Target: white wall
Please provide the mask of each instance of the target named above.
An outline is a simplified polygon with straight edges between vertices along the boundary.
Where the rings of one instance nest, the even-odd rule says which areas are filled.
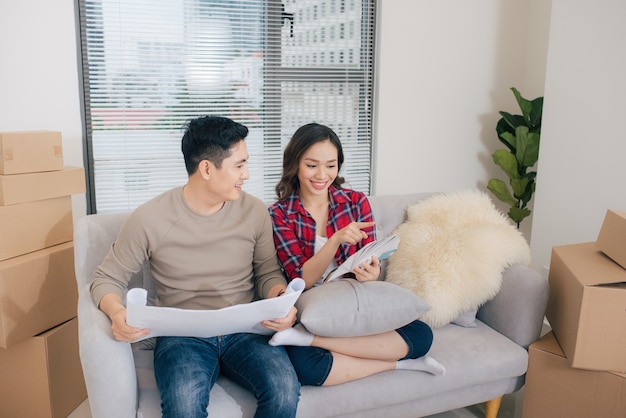
[[[498,141],[495,129],[500,110],[521,113],[509,87],[517,87],[525,98],[531,99],[543,95],[547,38],[549,27],[550,1],[452,0],[445,1],[383,0],[379,3],[380,13],[377,59],[376,175],[373,192],[380,194],[427,191],[451,191],[467,188],[478,188],[485,191],[488,180],[494,176],[509,181],[491,159],[491,153],[496,149],[505,147]],[[531,218],[522,223],[522,230],[529,238]],[[498,206],[506,212],[509,208],[498,202]]]
[[[626,3],[621,0],[553,0],[553,7],[546,79],[544,113],[531,248],[535,267],[549,266],[551,246],[595,241],[607,209],[611,208],[626,211],[626,175],[624,171],[626,160],[626,130],[623,125],[626,113]]]
[[[76,33],[74,15],[74,2],[70,0],[38,0],[34,1],[0,1],[0,131],[35,130],[41,129],[62,131],[64,165],[83,167],[81,111],[80,107]],[[85,213],[85,195],[75,195],[73,201],[75,218]]]

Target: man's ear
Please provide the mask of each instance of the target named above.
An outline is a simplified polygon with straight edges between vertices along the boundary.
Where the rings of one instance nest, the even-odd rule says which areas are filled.
[[[198,170],[199,174],[201,175],[203,179],[207,180],[209,179],[212,172],[213,166],[208,160],[203,160],[199,163]]]

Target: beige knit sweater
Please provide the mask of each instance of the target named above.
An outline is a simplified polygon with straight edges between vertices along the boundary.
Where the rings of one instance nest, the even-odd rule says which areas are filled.
[[[277,261],[270,218],[264,202],[242,191],[238,200],[226,202],[222,209],[215,213],[207,216],[198,215],[185,204],[181,187],[166,192],[137,208],[123,225],[116,241],[95,274],[91,287],[92,297],[97,305],[106,293],[115,293],[123,297],[130,277],[142,267],[144,260],[148,259],[156,284],[156,305],[190,309],[218,309],[232,305],[251,302],[258,296],[264,299],[273,286],[286,283]]]

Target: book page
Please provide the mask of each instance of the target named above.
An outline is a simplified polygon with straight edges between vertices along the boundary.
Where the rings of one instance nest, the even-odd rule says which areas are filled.
[[[334,280],[341,277],[345,274],[350,272],[355,269],[358,265],[364,262],[371,262],[372,255],[376,255],[379,259],[381,261],[392,255],[397,249],[399,238],[396,234],[392,234],[383,239],[374,241],[366,245],[350,257],[343,263],[329,274],[323,281],[326,282]]]

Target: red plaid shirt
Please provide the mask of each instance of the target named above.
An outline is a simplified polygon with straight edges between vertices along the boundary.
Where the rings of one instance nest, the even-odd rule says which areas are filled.
[[[270,206],[269,211],[273,222],[274,240],[277,250],[277,255],[283,269],[287,276],[288,280],[302,276],[302,267],[305,262],[314,255],[316,223],[312,217],[302,205],[298,194],[294,193],[286,199],[276,202]],[[369,222],[374,220],[369,201],[363,193],[348,189],[337,189],[332,186],[329,190],[330,199],[328,220],[326,233],[329,238],[337,231],[343,228],[352,222]],[[341,244],[335,256],[335,261],[339,265],[363,246],[376,239],[374,227],[363,230],[369,236],[356,245]]]

